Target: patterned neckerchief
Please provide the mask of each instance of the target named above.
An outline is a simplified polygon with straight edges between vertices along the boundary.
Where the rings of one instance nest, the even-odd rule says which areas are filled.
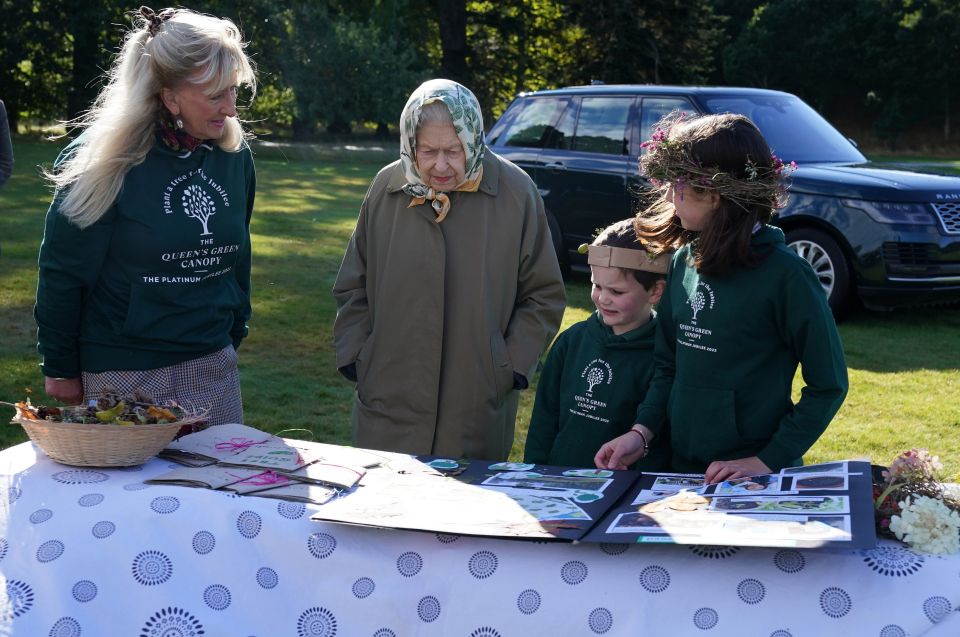
[[[158,132],[163,143],[172,150],[179,152],[189,152],[191,153],[205,141],[192,136],[184,130],[177,128],[173,120],[170,116],[165,114],[161,116],[158,125]]]

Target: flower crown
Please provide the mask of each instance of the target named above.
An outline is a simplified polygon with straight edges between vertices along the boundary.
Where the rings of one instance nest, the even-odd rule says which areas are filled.
[[[704,166],[690,152],[689,141],[669,137],[673,127],[685,120],[686,113],[682,113],[678,116],[669,116],[661,121],[651,139],[640,145],[647,151],[639,161],[641,174],[648,177],[655,186],[659,187],[668,182],[680,190],[687,185],[714,192],[744,208],[750,205],[761,205],[782,208],[786,203],[789,176],[797,167],[795,162],[785,163],[775,155],[771,154],[769,167],[760,165],[752,158],[748,157],[741,176],[720,170],[718,166]]]

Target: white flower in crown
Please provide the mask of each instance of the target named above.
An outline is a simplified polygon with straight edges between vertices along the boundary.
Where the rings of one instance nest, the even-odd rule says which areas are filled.
[[[951,510],[940,500],[924,496],[917,497],[900,502],[901,513],[891,517],[890,528],[897,538],[905,542],[918,551],[934,554],[950,554],[960,552],[960,514]]]

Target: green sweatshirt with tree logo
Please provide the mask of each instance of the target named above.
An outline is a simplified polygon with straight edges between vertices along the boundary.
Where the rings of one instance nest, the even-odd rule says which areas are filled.
[[[38,325],[38,349],[43,357],[42,370],[45,376],[73,378],[85,372],[155,369],[194,359],[231,345],[237,346],[246,334],[250,308],[250,278],[251,256],[249,229],[255,190],[254,166],[249,147],[233,153],[205,143],[192,152],[174,152],[158,140],[142,163],[129,169],[117,199],[97,222],[81,230],[60,212],[61,196],[56,196],[47,214],[45,230],[39,258],[39,280],[34,314]],[[70,145],[63,152],[58,162],[74,148]]]
[[[665,292],[658,307],[659,326],[655,350],[656,366],[655,378],[637,414],[637,421],[657,431],[669,416],[673,470],[703,472],[711,461],[757,456],[773,471],[801,463],[801,458],[825,430],[845,398],[848,387],[847,371],[841,342],[821,284],[809,264],[787,247],[781,229],[766,225],[754,234],[751,245],[758,253],[768,255],[758,268],[734,268],[724,277],[701,276],[692,264],[689,244],[675,254]],[[799,363],[804,385],[796,404],[792,399],[792,384]]]

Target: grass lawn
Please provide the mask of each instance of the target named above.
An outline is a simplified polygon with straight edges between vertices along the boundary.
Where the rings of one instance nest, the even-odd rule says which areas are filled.
[[[254,313],[249,336],[239,351],[247,423],[271,432],[286,431],[288,436],[348,444],[352,387],[335,371],[331,334],[335,309],[330,290],[366,188],[377,169],[394,158],[392,144],[386,149],[267,147],[257,148],[258,194],[253,226],[254,272]],[[925,446],[941,457],[948,477],[960,480],[960,308],[855,314],[840,326],[852,384],[848,398],[830,428],[805,457],[807,462],[862,458],[885,465],[899,452],[913,446]],[[35,403],[45,402],[35,347],[35,328],[31,314],[36,282],[36,259],[50,195],[35,167],[52,162],[59,146],[17,138],[15,175],[0,193],[0,373],[0,400],[18,400],[32,388]],[[592,309],[586,276],[575,274],[568,280],[568,303],[563,328],[586,317]],[[520,458],[534,391],[523,394],[512,460]],[[0,449],[27,439],[18,426],[0,427]]]

